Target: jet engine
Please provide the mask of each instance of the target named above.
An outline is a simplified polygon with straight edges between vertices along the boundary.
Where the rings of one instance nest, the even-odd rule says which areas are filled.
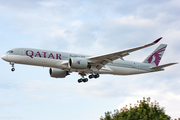
[[[51,77],[60,78],[65,78],[68,74],[69,76],[69,72],[67,71],[65,71],[60,69],[54,68],[50,68],[49,71],[49,73]]]
[[[71,58],[70,57],[69,62],[68,64],[70,68],[79,69],[84,69],[91,68],[90,62],[89,64],[88,61],[86,59],[82,58]]]

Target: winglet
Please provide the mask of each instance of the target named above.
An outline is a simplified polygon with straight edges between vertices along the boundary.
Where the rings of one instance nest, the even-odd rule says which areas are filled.
[[[163,38],[162,37],[158,38],[158,39],[153,42],[156,43],[157,43]]]

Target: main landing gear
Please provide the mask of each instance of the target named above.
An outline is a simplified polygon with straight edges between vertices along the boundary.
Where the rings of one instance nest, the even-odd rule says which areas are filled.
[[[89,74],[89,79],[95,78],[99,78],[99,74],[91,74],[90,76]]]
[[[11,70],[12,72],[15,71],[14,64],[14,62],[10,62],[11,66],[12,64],[12,69]]]
[[[78,83],[84,82],[88,82],[88,79],[86,78],[80,78],[79,80],[78,78]]]
[[[86,74],[84,73],[79,73],[82,77],[83,78],[78,79],[78,83],[85,82],[89,81],[87,80],[89,79],[83,77],[86,76]]]
[[[78,79],[78,83],[85,82],[83,83],[88,82],[88,78],[84,78],[85,75],[86,77],[86,74],[84,73],[79,73],[82,77],[83,78]],[[99,74],[91,74],[90,76],[89,74],[89,79],[96,78],[100,77],[99,76]]]

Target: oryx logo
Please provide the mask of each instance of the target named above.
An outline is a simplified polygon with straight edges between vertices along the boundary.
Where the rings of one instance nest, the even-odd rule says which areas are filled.
[[[165,49],[167,46],[164,47],[158,50],[153,54],[151,55],[147,61],[149,62],[147,63],[152,63],[153,61],[156,65],[157,67],[159,63],[160,62],[162,53],[161,52],[165,51]]]
[[[80,64],[80,60],[81,61],[80,59],[77,63]]]

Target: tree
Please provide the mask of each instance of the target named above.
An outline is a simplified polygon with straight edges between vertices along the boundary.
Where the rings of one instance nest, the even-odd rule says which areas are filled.
[[[160,108],[159,103],[155,102],[157,101],[151,102],[150,101],[150,97],[146,99],[145,98],[144,96],[143,100],[137,101],[137,105],[136,103],[133,108],[130,103],[130,107],[128,110],[127,105],[119,110],[114,110],[114,113],[109,112],[105,112],[105,118],[101,117],[100,120],[170,120],[171,118],[171,117],[165,114],[164,108]]]

